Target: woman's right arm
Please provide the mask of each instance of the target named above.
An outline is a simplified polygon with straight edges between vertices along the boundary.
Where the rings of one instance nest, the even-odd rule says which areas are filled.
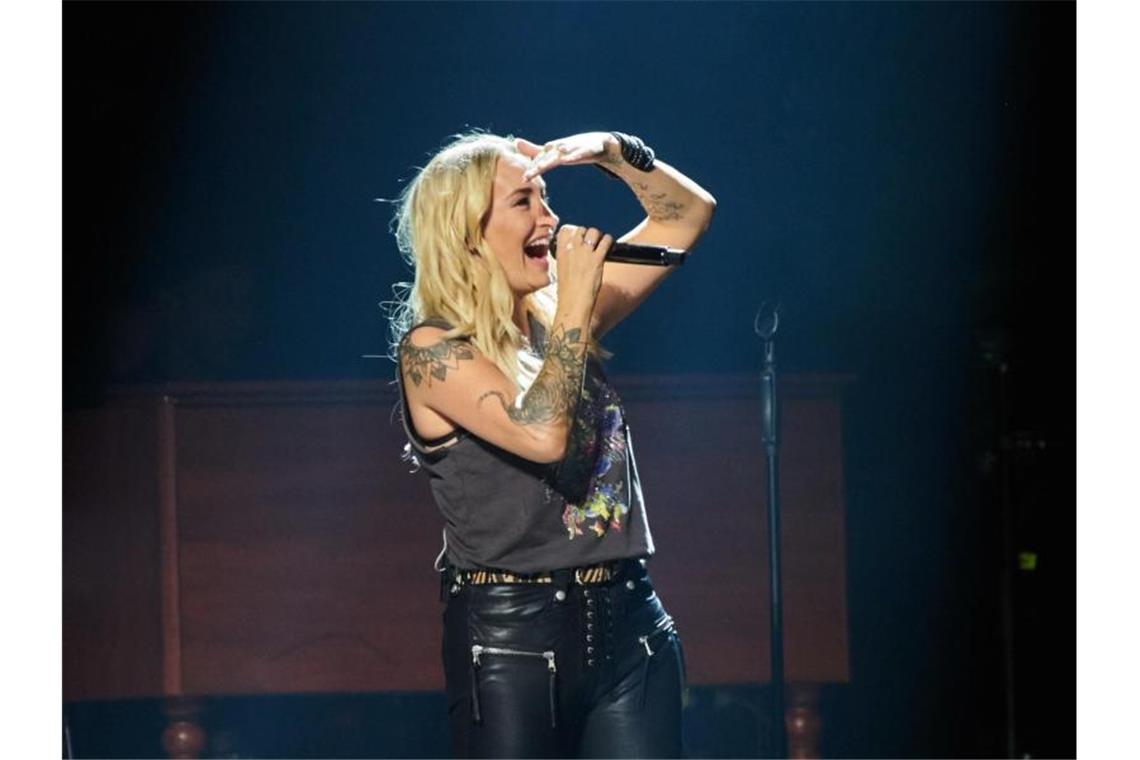
[[[592,314],[601,280],[602,261],[613,240],[594,229],[586,230],[565,225],[559,234],[558,285],[558,306],[547,337],[543,367],[518,404],[513,403],[517,394],[517,385],[465,340],[443,339],[444,329],[424,325],[407,335],[400,347],[401,370],[410,403],[423,405],[446,420],[493,444],[530,461],[548,463],[560,461],[565,455],[569,431],[583,381]],[[583,243],[584,237],[597,242],[593,248]]]

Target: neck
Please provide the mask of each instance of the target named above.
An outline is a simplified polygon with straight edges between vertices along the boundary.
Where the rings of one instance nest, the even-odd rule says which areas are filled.
[[[524,336],[530,339],[530,327],[527,315],[526,303],[523,297],[516,297],[513,318],[514,322]]]

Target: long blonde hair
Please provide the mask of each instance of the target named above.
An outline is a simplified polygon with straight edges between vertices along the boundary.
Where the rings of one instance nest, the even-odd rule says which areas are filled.
[[[398,284],[391,314],[391,356],[398,361],[398,343],[410,328],[428,318],[442,319],[452,326],[444,338],[465,337],[511,379],[517,376],[517,351],[523,343],[521,330],[513,321],[515,299],[501,265],[482,235],[491,206],[493,182],[499,156],[518,153],[512,138],[479,131],[456,135],[417,174],[398,197],[393,225],[399,251],[414,270],[414,282]],[[524,307],[548,330],[552,315],[533,295],[527,295]]]

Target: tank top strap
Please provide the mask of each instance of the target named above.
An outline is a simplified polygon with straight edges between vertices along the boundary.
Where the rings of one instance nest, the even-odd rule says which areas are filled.
[[[416,329],[422,326],[429,326],[438,327],[447,330],[453,329],[453,325],[441,318],[430,317],[425,319],[411,327],[408,331],[409,334]]]

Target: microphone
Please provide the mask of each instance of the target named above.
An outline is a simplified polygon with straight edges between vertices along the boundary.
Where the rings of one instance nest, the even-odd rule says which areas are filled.
[[[672,266],[684,264],[689,252],[683,250],[662,246],[615,242],[607,252],[605,258],[606,262],[659,266]],[[557,239],[553,239],[550,246],[550,254],[556,257]]]

